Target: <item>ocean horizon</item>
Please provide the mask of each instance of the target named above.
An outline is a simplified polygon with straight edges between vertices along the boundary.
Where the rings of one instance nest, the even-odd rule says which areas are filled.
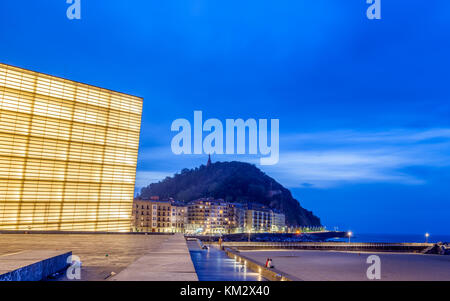
[[[378,242],[393,243],[397,242],[416,243],[422,243],[426,242],[425,234],[392,234],[358,233],[354,233],[351,238],[351,242],[369,242],[367,243],[374,242],[372,243]],[[450,235],[438,235],[440,234],[433,235],[431,232],[428,240],[429,243],[446,242],[450,242]],[[340,238],[329,240],[332,241],[348,241],[348,238]]]

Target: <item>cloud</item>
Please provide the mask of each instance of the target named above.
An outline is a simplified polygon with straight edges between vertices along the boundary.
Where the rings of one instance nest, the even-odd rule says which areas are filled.
[[[330,150],[331,151],[311,152],[292,152],[282,155],[279,163],[274,169],[267,171],[284,184],[290,187],[305,187],[304,183],[308,183],[308,187],[325,188],[343,184],[367,182],[394,182],[406,184],[420,184],[424,181],[400,171],[401,168],[413,164],[408,158],[389,155],[387,154],[376,154],[362,151],[356,152],[350,150],[337,152]]]
[[[297,142],[306,143],[330,143],[337,144],[360,143],[372,143],[395,144],[426,142],[428,140],[437,138],[448,139],[450,142],[450,129],[443,128],[418,131],[407,129],[393,129],[388,131],[368,132],[364,132],[352,130],[341,130],[321,132],[305,133],[297,133],[285,135],[281,137],[281,141],[290,144]]]
[[[316,188],[327,188],[343,185],[363,183],[391,183],[407,185],[421,185],[427,183],[427,176],[419,174],[412,167],[450,167],[450,129],[442,128],[425,130],[395,129],[384,131],[368,131],[342,130],[287,134],[280,136],[280,162],[273,166],[259,166],[259,157],[248,155],[213,155],[213,161],[226,161],[237,160],[251,163],[256,165],[269,175],[287,187]],[[184,168],[192,168],[206,163],[207,155],[186,155],[176,156],[170,150],[170,146],[140,149],[136,185],[137,190],[141,188],[170,176]]]
[[[401,130],[395,130],[380,132],[336,131],[289,135],[282,138],[283,144],[286,151],[281,152],[279,164],[273,167],[268,167],[267,172],[289,187],[308,187],[325,188],[346,184],[379,182],[418,185],[426,183],[426,179],[407,170],[408,168],[417,166],[434,167],[441,167],[450,166],[450,129],[433,129],[423,131]]]

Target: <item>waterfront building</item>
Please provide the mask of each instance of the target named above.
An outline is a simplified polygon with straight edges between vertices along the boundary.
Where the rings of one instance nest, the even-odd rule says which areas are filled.
[[[286,230],[285,215],[277,210],[268,208],[259,204],[251,203],[247,205],[245,213],[245,232],[259,233],[272,232],[285,232]]]
[[[138,200],[134,200],[134,210],[132,218],[134,221],[134,230],[138,232],[166,232],[165,230],[170,228],[170,223],[171,220],[170,213],[168,218],[166,212],[170,212],[170,203],[168,207],[166,203],[163,204],[158,201]],[[164,218],[163,215],[163,208],[164,210]],[[169,226],[166,227],[167,223]]]
[[[255,233],[272,232],[285,232],[285,217],[282,213],[260,206],[254,205],[250,205],[250,209],[245,205],[237,203],[229,203],[220,199],[204,198],[192,201],[187,204],[177,202],[172,199],[162,201],[157,197],[153,197],[149,200],[145,200],[135,199],[133,207],[133,231],[144,232],[178,232],[190,234],[216,235],[225,234],[251,232]]]
[[[178,203],[174,203],[173,205],[172,203],[172,209],[175,213],[175,217],[172,217],[172,223],[175,224],[175,232],[185,233],[185,226],[187,225],[188,221],[188,207],[182,204]]]
[[[272,210],[271,213],[271,232],[284,232],[286,231],[285,216],[285,215],[280,212],[276,211],[277,210]]]
[[[241,233],[245,232],[246,215],[246,211],[243,205],[235,203],[230,203],[232,204],[229,204],[230,209],[229,212],[231,216],[230,218],[231,222],[231,232],[234,233]]]
[[[155,229],[157,226],[156,215],[154,220],[153,218],[152,209],[152,204],[148,201],[138,200],[134,200],[133,205],[132,219],[133,223],[132,226],[132,230],[138,232],[152,232],[152,229]],[[155,209],[156,211],[156,204]]]
[[[135,182],[135,177],[141,119],[142,103],[141,98],[7,65],[0,64],[0,230],[89,231],[129,231]]]
[[[187,205],[188,209],[188,222],[186,229],[188,233],[220,234],[225,234],[230,233],[232,228],[231,211],[228,203],[221,200],[216,200],[209,198],[203,198],[191,202]]]
[[[175,232],[175,225],[172,221],[174,217],[175,213],[175,208],[172,208],[171,202],[167,201],[151,201],[152,215],[152,232]]]
[[[260,207],[255,205],[250,205],[248,210],[246,210],[246,222],[245,229],[246,227],[246,232],[257,233],[271,232],[272,228],[272,212],[264,207]]]
[[[138,199],[134,200],[132,219],[132,230],[138,232],[152,232],[167,233],[184,232],[185,225],[187,217],[186,214],[186,207],[175,203],[173,200],[160,200],[154,198],[150,200],[142,200]]]

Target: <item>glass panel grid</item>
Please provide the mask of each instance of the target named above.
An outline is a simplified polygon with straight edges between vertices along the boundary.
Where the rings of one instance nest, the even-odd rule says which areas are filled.
[[[0,230],[92,231],[129,231],[133,198],[142,106],[142,99],[124,94],[6,65],[0,63]]]

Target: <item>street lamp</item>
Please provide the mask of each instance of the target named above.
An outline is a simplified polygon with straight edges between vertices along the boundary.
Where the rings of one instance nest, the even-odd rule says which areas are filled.
[[[426,239],[426,243],[428,243],[428,237],[431,235],[428,233],[425,234]]]
[[[347,232],[348,239],[349,241],[348,240],[349,244],[351,241],[351,237],[353,233],[350,231]]]

